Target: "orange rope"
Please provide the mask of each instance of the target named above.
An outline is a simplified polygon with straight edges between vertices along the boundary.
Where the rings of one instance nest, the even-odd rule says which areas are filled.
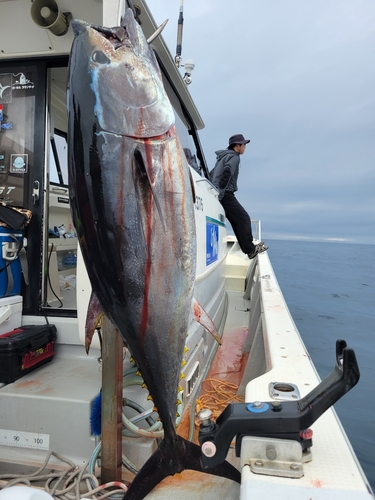
[[[229,403],[236,402],[243,402],[245,397],[237,394],[238,389],[238,385],[213,378],[208,378],[203,381],[200,397],[196,400],[196,413],[205,408],[211,409],[213,421],[219,416]],[[204,385],[208,383],[208,388]]]

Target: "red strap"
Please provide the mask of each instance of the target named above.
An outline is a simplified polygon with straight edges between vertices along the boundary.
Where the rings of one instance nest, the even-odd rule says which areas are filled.
[[[16,328],[18,329],[15,329],[7,333],[0,335],[0,338],[4,338],[12,336],[14,334],[19,333],[25,331],[21,328]]]

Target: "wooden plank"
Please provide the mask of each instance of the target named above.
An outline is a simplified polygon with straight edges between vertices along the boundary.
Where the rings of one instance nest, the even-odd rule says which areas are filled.
[[[101,463],[101,480],[102,484],[112,481],[121,481],[122,457],[122,379],[123,375],[122,371],[123,361],[123,342],[120,335],[109,319],[105,317],[102,322],[102,337],[103,341],[102,350],[102,440]]]

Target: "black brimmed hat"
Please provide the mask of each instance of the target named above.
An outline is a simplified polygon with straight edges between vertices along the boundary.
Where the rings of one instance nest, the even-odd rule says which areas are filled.
[[[229,146],[233,144],[246,144],[250,142],[250,140],[246,140],[242,134],[235,134],[229,138]]]

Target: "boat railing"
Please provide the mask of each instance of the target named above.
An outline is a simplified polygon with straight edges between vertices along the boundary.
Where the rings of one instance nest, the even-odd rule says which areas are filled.
[[[252,229],[254,240],[261,241],[261,222],[262,221],[258,220],[251,219]]]
[[[244,299],[249,300],[251,304],[251,313],[248,326],[248,334],[243,347],[243,352],[249,353],[249,357],[239,392],[246,395],[247,400],[253,400],[267,397],[268,387],[271,382],[277,380],[288,380],[290,366],[294,366],[306,357],[306,349],[291,315],[278,284],[271,264],[266,252],[252,261],[246,273]],[[309,387],[302,385],[300,389],[303,397],[308,392],[308,388],[319,382],[319,377],[309,361],[304,368],[304,376],[309,379]]]

